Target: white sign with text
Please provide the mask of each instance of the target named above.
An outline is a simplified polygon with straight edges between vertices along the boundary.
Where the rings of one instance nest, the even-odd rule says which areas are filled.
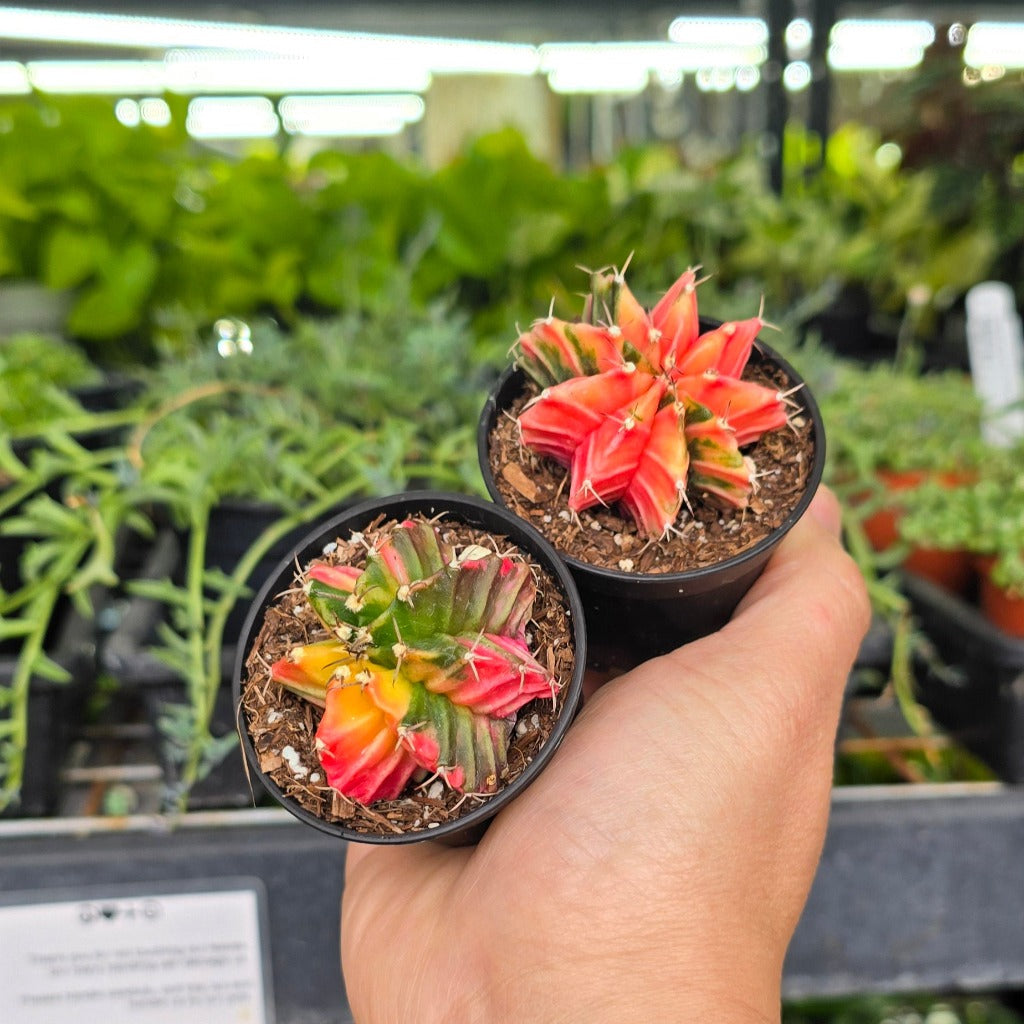
[[[259,894],[254,887],[229,891],[176,892],[139,895],[113,894],[106,896],[0,906],[0,1021],[21,1024],[152,1024],[273,1024],[266,995],[266,962],[260,936]]]

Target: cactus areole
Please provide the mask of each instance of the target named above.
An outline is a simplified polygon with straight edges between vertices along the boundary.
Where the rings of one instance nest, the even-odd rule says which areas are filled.
[[[481,467],[491,497],[535,525],[568,560],[586,608],[593,667],[627,667],[722,626],[778,542],[810,502],[824,466],[824,432],[816,403],[796,371],[760,340],[762,316],[726,323],[704,320],[697,312],[698,271],[690,268],[649,311],[636,300],[619,270],[595,272],[581,321],[569,322],[548,314],[519,335],[515,346],[516,364],[501,377],[482,413],[478,438]],[[619,618],[601,613],[598,605],[611,601]],[[685,609],[665,612],[666,600]],[[603,659],[603,648],[617,652]]]
[[[578,694],[573,673],[577,642],[567,590],[575,601],[571,579],[539,536],[529,539],[536,551],[551,555],[547,566],[508,536],[534,533],[506,513],[468,498],[429,502],[429,512],[410,494],[352,511],[352,525],[321,530],[282,574],[278,573],[250,620],[248,657],[240,670],[240,696],[253,761],[280,795],[297,797],[307,811],[369,835],[416,834],[431,838],[445,825],[488,807],[512,779],[527,774],[541,752],[546,758],[559,715]],[[441,510],[455,502],[470,509],[457,519]]]

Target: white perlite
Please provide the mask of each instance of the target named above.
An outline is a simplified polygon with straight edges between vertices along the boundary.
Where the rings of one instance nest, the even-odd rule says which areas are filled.
[[[283,747],[281,753],[281,757],[287,764],[293,775],[297,778],[305,778],[309,773],[309,768],[302,764],[299,753],[290,745]]]

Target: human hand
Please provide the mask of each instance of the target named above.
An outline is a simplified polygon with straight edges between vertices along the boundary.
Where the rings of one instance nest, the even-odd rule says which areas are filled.
[[[845,680],[870,615],[861,575],[838,543],[838,505],[830,492],[821,489],[806,515],[785,538],[726,627],[607,683],[587,703],[549,765],[528,790],[495,818],[478,846],[452,849],[429,843],[398,847],[349,846],[342,911],[342,960],[349,1000],[358,1024],[530,1024],[778,1020],[782,960],[810,888],[825,834],[835,734]]]

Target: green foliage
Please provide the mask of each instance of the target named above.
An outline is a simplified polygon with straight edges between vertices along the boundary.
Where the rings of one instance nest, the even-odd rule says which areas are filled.
[[[290,333],[269,322],[219,321],[219,334],[181,361],[169,361],[148,376],[144,402],[146,409],[127,449],[137,475],[131,486],[142,500],[157,502],[189,539],[183,579],[130,582],[132,592],[165,602],[169,615],[154,653],[188,684],[189,705],[168,710],[163,723],[171,752],[181,763],[181,790],[173,798],[183,803],[192,784],[225,754],[228,744],[210,734],[210,723],[221,678],[221,650],[226,619],[258,562],[281,537],[350,498],[398,491],[412,485],[481,491],[475,448],[475,426],[491,372],[475,357],[466,320],[440,305],[424,311],[401,305],[377,312],[322,319],[301,318]],[[227,498],[241,498],[278,508],[280,516],[255,540],[229,575],[207,568],[204,557],[212,510]]]
[[[303,167],[273,141],[239,161],[192,146],[179,127],[127,129],[115,120],[109,101],[34,97],[0,104],[0,276],[26,278],[74,292],[68,329],[107,362],[152,358],[154,340],[180,352],[195,331],[222,316],[250,318],[269,312],[290,325],[308,311],[378,312],[391,301],[395,267],[410,275],[409,300],[422,306],[446,295],[471,316],[477,338],[509,340],[510,325],[529,318],[552,297],[569,305],[581,288],[577,267],[642,250],[646,257],[632,279],[638,297],[679,272],[679,258],[705,265],[726,297],[736,287],[764,295],[773,321],[798,304],[822,304],[842,286],[863,286],[878,308],[899,322],[910,309],[915,333],[926,336],[939,312],[1010,257],[1024,227],[1024,207],[991,167],[952,196],[942,169],[905,169],[876,159],[882,136],[857,124],[846,124],[829,139],[820,169],[808,169],[809,140],[791,132],[785,192],[779,197],[767,187],[763,162],[753,145],[698,165],[684,161],[673,147],[650,145],[626,150],[606,165],[560,173],[534,155],[511,129],[481,137],[447,165],[433,170],[377,152],[320,152]]]
[[[942,998],[925,995],[871,995],[842,999],[800,1001],[783,1007],[782,1024],[1021,1024],[1022,1018],[995,998],[982,996],[954,996]]]
[[[231,162],[225,159],[192,162],[178,187],[187,190],[188,206],[176,218],[160,298],[187,302],[198,322],[208,322],[222,315],[248,315],[261,309],[270,309],[287,318],[294,315],[298,301],[306,292],[305,274],[308,254],[318,233],[314,210],[295,186],[287,166],[275,152]]]
[[[118,417],[129,429],[121,442],[100,450],[87,449],[66,431],[110,423],[110,413],[90,413],[69,403],[22,456],[0,435],[0,506],[3,533],[25,539],[23,586],[0,599],[0,636],[22,644],[16,684],[0,698],[8,723],[0,725],[7,800],[18,788],[29,680],[34,676],[59,673],[42,646],[60,600],[67,594],[87,612],[90,588],[124,585],[133,593],[162,601],[169,612],[154,652],[187,684],[188,705],[168,708],[163,724],[171,755],[179,760],[181,787],[170,799],[182,806],[192,784],[223,756],[232,741],[211,735],[210,722],[220,683],[224,627],[256,565],[280,538],[350,498],[423,485],[481,492],[475,448],[475,423],[493,368],[477,356],[467,320],[440,303],[424,310],[402,302],[373,313],[299,319],[292,333],[264,319],[250,327],[238,320],[221,322],[218,334],[190,345],[187,358],[167,361],[144,376],[142,395]],[[113,539],[120,528],[145,529],[143,513],[172,521],[187,537],[186,563],[178,579],[118,581]],[[211,511],[229,497],[261,502],[280,512],[228,573],[207,567],[205,558]],[[44,353],[25,342],[23,361],[45,367]]]
[[[382,312],[394,302],[395,268],[402,268],[408,273],[419,266],[424,249],[430,245],[437,228],[436,219],[427,213],[426,198],[429,176],[416,166],[378,152],[352,154],[326,150],[312,157],[303,185],[317,226],[308,255],[306,279],[309,299],[320,309]],[[444,280],[422,294],[435,294],[450,282]]]
[[[212,339],[186,359],[164,363],[147,381],[147,401],[154,409],[139,440],[148,477],[178,474],[206,487],[212,501],[235,496],[294,507],[321,486],[356,478],[368,493],[401,490],[411,483],[481,491],[475,451],[475,423],[494,369],[475,354],[466,318],[439,304],[423,310],[401,304],[371,315],[349,314],[331,318],[301,318],[288,333],[269,321],[221,321],[220,348]]]
[[[122,530],[148,531],[148,523],[119,484],[118,464],[122,454],[116,449],[91,452],[63,433],[55,432],[40,437],[27,459],[19,459],[5,441],[0,447],[0,472],[8,483],[0,492],[0,534],[28,540],[20,567],[22,584],[11,593],[0,592],[0,638],[21,640],[10,682],[0,689],[0,810],[16,799],[21,785],[27,737],[28,696],[32,680],[37,677],[57,682],[68,682],[68,672],[46,654],[46,640],[59,602],[67,596],[84,614],[92,614],[92,591],[115,584],[116,538]],[[47,492],[59,482],[59,499]]]
[[[906,542],[950,550],[965,550],[977,555],[993,557],[992,579],[1000,586],[1024,594],[1024,469],[1024,445],[1018,444],[1014,449],[989,449],[986,458],[978,464],[970,481],[957,487],[942,486],[934,481],[927,482],[906,497],[904,514],[899,525],[900,535]]]
[[[520,136],[510,130],[478,139],[458,158],[432,175],[428,191],[429,213],[438,225],[433,243],[416,276],[416,287],[421,298],[456,286],[459,303],[475,310],[494,310],[536,299],[532,286],[538,279],[549,281],[553,270],[566,269],[566,255],[578,254],[593,225],[607,223],[609,208],[605,190],[596,176],[559,174],[531,154]],[[540,301],[547,302],[552,290],[546,285]]]
[[[730,272],[762,280],[768,300],[788,304],[802,300],[825,286],[864,288],[878,311],[888,316],[895,330],[910,312],[914,318],[913,330],[923,338],[934,329],[936,314],[945,310],[971,286],[994,272],[1024,228],[1019,204],[999,195],[991,177],[978,176],[968,207],[947,202],[941,174],[933,168],[906,170],[877,158],[883,138],[877,131],[855,123],[846,123],[828,139],[822,166],[812,171],[798,158],[789,166],[783,196],[756,194],[745,204],[741,217],[744,228],[742,240],[726,255]],[[807,139],[793,129],[786,141],[788,152],[807,152]],[[1019,225],[1016,233],[1005,230],[1008,222]]]
[[[986,448],[981,439],[982,410],[969,377],[959,372],[927,373],[897,370],[885,363],[867,367],[845,360],[835,360],[831,380],[817,393],[829,443],[828,479],[842,491],[873,489],[875,473],[881,469],[899,471],[918,469],[940,472],[969,470],[984,461]]]
[[[4,395],[0,408],[0,431],[12,435],[26,435],[36,432],[55,419],[82,413],[81,404],[68,392],[74,388],[98,383],[101,378],[99,371],[78,348],[59,339],[32,333],[22,333],[0,339],[0,394]]]
[[[57,289],[74,289],[75,298],[66,327],[77,337],[90,340],[122,337],[140,326],[150,305],[166,249],[165,239],[178,209],[176,194],[184,130],[124,127],[113,117],[110,102],[81,97],[46,100],[9,101],[0,108],[0,276],[33,279]]]
[[[898,528],[902,544],[888,553],[872,553],[863,545],[864,560],[875,570],[900,563],[910,545],[996,556],[995,580],[1019,590],[1024,586],[1024,474],[1024,448],[997,449],[982,440],[983,410],[969,377],[960,372],[918,373],[881,364],[870,367],[835,359],[817,388],[829,445],[826,479],[847,502],[848,525],[855,534],[859,523],[883,506],[899,505]],[[920,482],[895,494],[879,472],[920,473]]]

